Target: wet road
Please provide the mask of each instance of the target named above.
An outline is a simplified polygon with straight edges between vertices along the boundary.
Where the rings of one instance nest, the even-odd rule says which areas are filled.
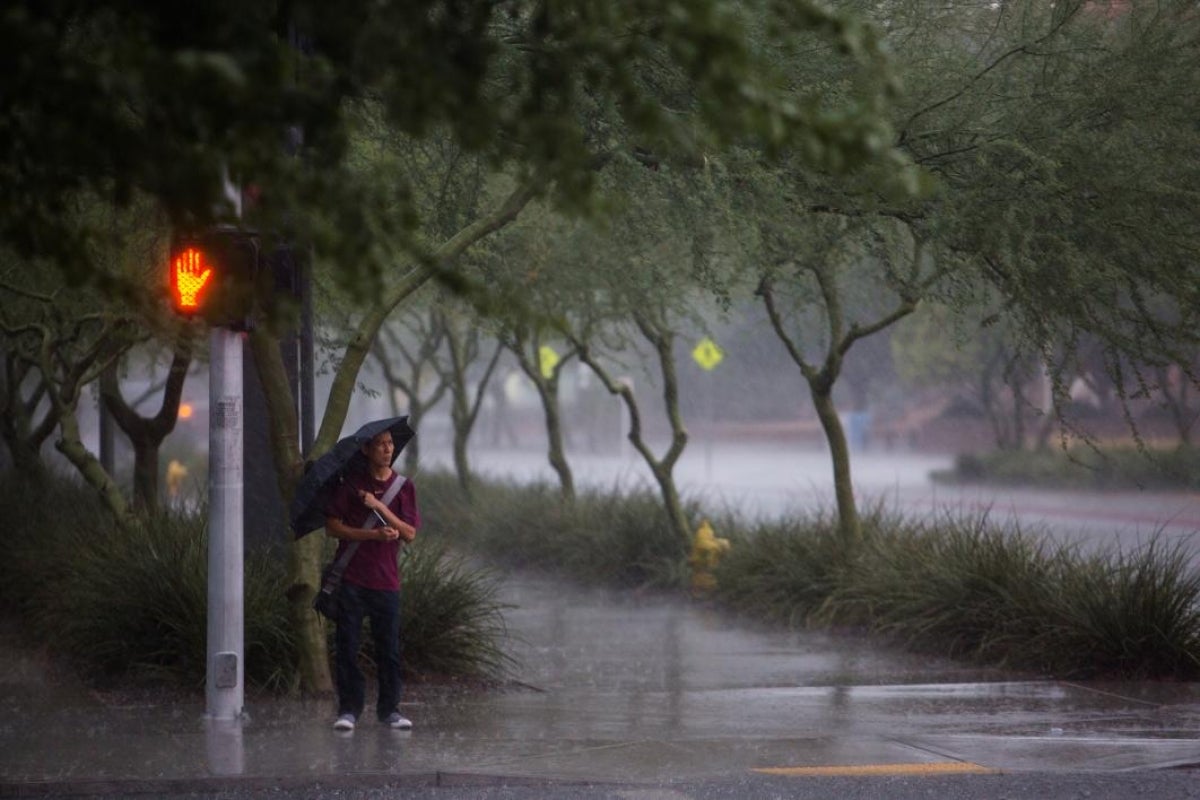
[[[879,648],[878,643],[820,633],[755,630],[746,622],[671,598],[630,596],[608,591],[578,592],[544,581],[524,581],[509,585],[510,623],[518,633],[526,682],[546,687],[546,692],[501,698],[498,713],[512,714],[515,706],[537,712],[538,726],[527,735],[605,743],[605,755],[593,754],[586,761],[610,760],[622,773],[660,781],[683,774],[715,777],[742,770],[773,770],[783,774],[871,765],[976,765],[989,770],[1115,770],[1200,764],[1200,685],[1156,684],[1088,684],[1038,680]]]

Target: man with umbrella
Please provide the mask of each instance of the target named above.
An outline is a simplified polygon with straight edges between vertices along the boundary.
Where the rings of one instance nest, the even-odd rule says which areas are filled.
[[[339,714],[333,728],[352,732],[365,707],[365,679],[357,662],[363,618],[369,619],[377,664],[379,689],[376,710],[379,720],[394,729],[411,729],[412,723],[398,712],[401,689],[400,658],[400,578],[397,558],[402,543],[412,542],[420,523],[413,483],[390,468],[398,449],[391,427],[360,439],[361,458],[353,458],[324,509],[326,534],[338,540],[338,559],[350,548],[354,549],[344,569],[336,623],[335,674]],[[405,420],[401,448],[411,435]]]

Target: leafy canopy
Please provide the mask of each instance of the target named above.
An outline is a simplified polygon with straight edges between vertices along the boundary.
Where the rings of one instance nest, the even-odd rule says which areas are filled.
[[[245,224],[314,242],[346,272],[378,271],[404,250],[420,252],[412,233],[420,223],[407,184],[362,174],[348,167],[350,118],[356,102],[378,103],[391,131],[418,138],[446,130],[463,149],[486,157],[491,166],[540,177],[571,207],[585,205],[598,161],[618,148],[648,157],[701,157],[707,148],[742,139],[775,151],[799,143],[814,162],[847,167],[887,152],[892,137],[877,111],[888,88],[887,64],[872,29],[806,0],[754,0],[733,4],[711,0],[497,0],[348,0],[336,4],[315,0],[213,0],[201,4],[176,0],[15,0],[0,15],[0,83],[7,108],[0,128],[0,243],[26,258],[45,257],[74,277],[94,276],[90,247],[99,230],[71,210],[81,193],[95,193],[120,208],[142,193],[158,201],[177,230],[236,218],[235,204],[227,200],[226,177],[246,192]],[[824,87],[785,75],[774,53],[802,34],[830,43],[859,80],[850,94],[826,95]]]

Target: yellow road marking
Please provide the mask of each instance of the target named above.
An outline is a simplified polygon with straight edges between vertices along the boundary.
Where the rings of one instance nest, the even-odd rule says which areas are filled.
[[[993,774],[999,771],[968,762],[934,762],[923,763],[826,766],[792,767],[770,767],[756,768],[751,771],[767,774],[791,776],[861,776],[884,775],[930,775],[953,774]]]

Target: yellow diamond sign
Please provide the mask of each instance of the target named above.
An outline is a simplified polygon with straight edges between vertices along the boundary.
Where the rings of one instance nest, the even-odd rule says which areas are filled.
[[[716,367],[724,358],[724,354],[720,347],[715,344],[710,338],[704,337],[692,351],[692,356],[698,365],[704,369],[710,371]]]
[[[554,370],[560,359],[555,350],[549,346],[544,345],[539,348],[539,365],[542,376],[548,380],[552,378]]]

